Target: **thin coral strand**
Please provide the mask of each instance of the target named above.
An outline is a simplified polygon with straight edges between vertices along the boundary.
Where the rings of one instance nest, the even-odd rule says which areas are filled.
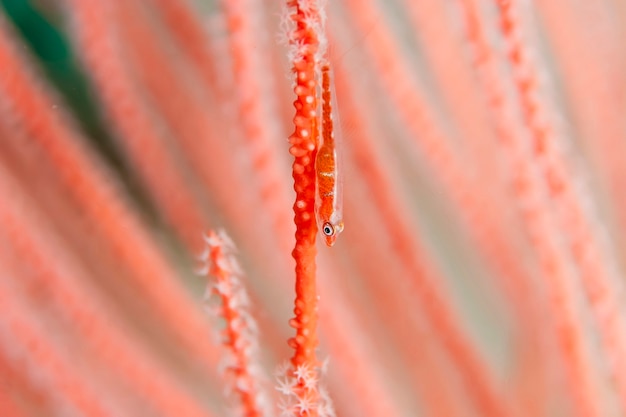
[[[315,193],[315,176],[314,163],[316,152],[318,129],[317,123],[316,68],[314,53],[317,46],[317,34],[306,24],[305,14],[295,2],[289,1],[289,6],[297,6],[297,11],[292,17],[299,27],[294,42],[303,41],[308,48],[294,63],[293,70],[296,74],[296,86],[294,90],[298,98],[294,103],[296,114],[294,118],[295,130],[289,139],[291,144],[290,151],[295,159],[293,165],[294,188],[296,192],[296,201],[294,207],[296,230],[296,245],[292,255],[296,261],[296,307],[295,311],[298,336],[291,341],[295,351],[292,364],[296,366],[306,363],[315,363],[315,350],[317,343],[315,336],[316,310],[315,257],[316,253],[315,244],[317,229],[314,213]]]
[[[534,178],[532,164],[525,163],[523,159],[524,150],[519,141],[519,130],[508,109],[504,85],[482,26],[475,3],[471,0],[462,0],[461,5],[465,20],[466,35],[470,45],[478,80],[482,87],[482,93],[490,111],[493,125],[499,145],[505,150],[503,157],[511,160],[512,174],[511,183],[521,184],[528,179]],[[543,310],[539,306],[540,297],[537,291],[540,287],[535,287],[535,295],[528,300],[530,308],[522,318],[523,324],[526,328],[525,347],[531,347],[528,359],[520,358],[524,368],[520,371],[533,380],[526,388],[530,393],[521,394],[522,398],[526,394],[530,398],[523,403],[527,413],[538,414],[540,408],[546,407],[546,390],[548,367],[543,365],[544,360],[552,364],[545,347],[547,332],[537,332],[535,324]],[[528,207],[529,202],[541,201],[539,196],[531,197],[532,193],[539,193],[528,188],[513,185],[514,195],[520,207]],[[539,227],[539,223],[531,224],[537,216],[524,216],[525,226],[531,230]],[[540,267],[546,267],[546,263],[541,261],[551,255],[539,253]],[[546,213],[541,211],[537,209],[537,213]],[[530,366],[526,361],[531,360]]]
[[[236,402],[238,406],[238,416],[257,417],[267,416],[267,395],[262,389],[262,380],[259,372],[260,366],[257,355],[258,343],[256,331],[256,324],[249,312],[247,302],[248,296],[240,280],[241,270],[233,255],[234,247],[230,239],[224,232],[218,233],[211,231],[206,238],[207,246],[208,275],[209,281],[206,291],[219,298],[220,304],[216,315],[227,323],[222,333],[222,343],[228,352],[229,356],[225,371],[230,390],[236,395]]]

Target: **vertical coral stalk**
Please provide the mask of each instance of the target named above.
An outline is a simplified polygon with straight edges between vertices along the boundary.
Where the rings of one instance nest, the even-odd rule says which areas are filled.
[[[316,85],[316,55],[318,43],[317,35],[306,20],[312,12],[306,13],[299,2],[289,1],[289,6],[296,6],[297,10],[291,17],[298,26],[294,34],[293,44],[302,42],[302,53],[294,58],[293,67],[297,80],[294,90],[298,99],[293,103],[297,113],[294,118],[295,130],[289,139],[291,144],[290,152],[295,158],[293,165],[294,188],[296,192],[296,201],[294,205],[294,219],[296,226],[296,245],[293,251],[293,256],[296,262],[296,321],[294,322],[298,336],[290,342],[296,351],[292,361],[294,366],[315,362],[315,349],[317,342],[315,337],[316,309],[315,258],[316,253],[315,244],[317,229],[314,213],[315,193],[315,176],[314,163],[318,138]]]
[[[261,381],[259,369],[255,356],[258,343],[256,335],[256,323],[248,312],[247,295],[239,279],[240,269],[232,253],[234,248],[228,236],[223,232],[219,234],[211,232],[206,239],[208,251],[204,254],[209,263],[207,272],[213,280],[209,285],[207,291],[217,296],[221,301],[217,315],[225,320],[226,326],[222,333],[222,342],[229,354],[224,375],[229,379],[229,387],[239,408],[236,415],[250,417],[259,417],[266,416],[267,398],[261,390]]]
[[[290,10],[290,19],[295,26],[289,37],[290,43],[296,52],[291,57],[296,80],[294,91],[297,97],[293,104],[296,110],[293,121],[296,129],[289,138],[291,144],[290,151],[295,159],[292,167],[296,200],[293,207],[296,227],[296,243],[292,254],[296,262],[296,283],[295,318],[289,322],[296,330],[296,336],[290,339],[289,344],[295,351],[291,360],[298,386],[293,388],[301,401],[295,410],[296,415],[317,416],[317,410],[311,406],[317,402],[318,396],[316,384],[305,384],[306,378],[301,378],[296,374],[304,369],[312,373],[317,366],[316,349],[318,344],[317,335],[316,249],[315,247],[317,228],[314,211],[315,199],[315,181],[316,175],[314,165],[318,142],[317,77],[319,62],[322,18],[316,0],[291,0],[286,3]]]

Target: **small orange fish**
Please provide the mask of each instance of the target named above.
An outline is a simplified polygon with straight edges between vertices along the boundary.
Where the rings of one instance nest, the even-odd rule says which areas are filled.
[[[316,214],[318,223],[327,246],[333,246],[337,237],[344,230],[343,216],[342,181],[333,124],[333,112],[331,88],[330,67],[326,62],[322,67],[322,113],[321,117],[322,133],[320,145],[318,149],[315,163],[316,177]]]

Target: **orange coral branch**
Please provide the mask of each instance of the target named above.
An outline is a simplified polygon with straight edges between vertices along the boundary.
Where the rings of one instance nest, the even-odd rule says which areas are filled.
[[[296,83],[294,90],[297,98],[294,104],[296,111],[294,118],[295,131],[289,138],[291,145],[290,152],[294,157],[293,169],[294,189],[296,193],[296,200],[293,206],[296,229],[296,243],[292,254],[296,262],[296,281],[295,318],[289,322],[296,330],[296,336],[288,341],[295,350],[291,361],[294,371],[314,372],[318,365],[316,355],[317,341],[317,302],[315,248],[317,228],[314,210],[315,202],[315,160],[318,143],[318,127],[317,94],[319,64],[316,57],[320,50],[320,31],[321,17],[316,2],[305,0],[288,0],[287,5],[290,9],[290,18],[296,27],[290,35],[290,42],[295,50],[292,59]],[[305,384],[305,379],[297,376],[298,383],[297,392],[300,403],[293,414],[305,416],[317,416],[318,412],[312,405],[318,402],[316,384]]]
[[[202,259],[208,262],[208,277],[212,278],[207,287],[207,292],[220,298],[220,305],[216,306],[216,316],[225,320],[226,326],[222,332],[222,342],[229,354],[224,373],[228,381],[229,388],[237,397],[236,401],[239,406],[237,415],[249,417],[260,417],[269,415],[266,394],[262,389],[257,355],[258,343],[256,329],[256,324],[248,311],[247,294],[239,278],[241,270],[233,254],[234,246],[224,231],[219,234],[211,231],[206,239],[207,247],[206,259]]]
[[[316,251],[315,246],[317,227],[314,214],[315,194],[315,173],[314,164],[318,141],[316,75],[317,67],[315,57],[318,44],[317,35],[305,20],[310,17],[295,1],[288,1],[290,7],[296,6],[297,11],[291,16],[298,26],[292,42],[303,42],[303,54],[294,59],[293,70],[297,79],[294,91],[298,97],[293,106],[297,109],[294,117],[295,131],[289,138],[291,145],[290,152],[295,158],[293,165],[294,188],[296,192],[296,201],[293,207],[295,215],[294,219],[296,226],[296,245],[292,255],[296,261],[296,319],[293,323],[296,327],[298,336],[290,342],[295,351],[292,361],[294,366],[316,362],[315,353],[317,342],[315,335],[317,318],[316,305],[315,262]]]

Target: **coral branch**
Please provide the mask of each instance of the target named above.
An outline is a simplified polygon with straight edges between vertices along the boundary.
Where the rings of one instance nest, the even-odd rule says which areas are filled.
[[[293,170],[294,188],[296,192],[296,200],[294,206],[294,219],[296,226],[296,243],[292,254],[296,262],[296,283],[295,318],[289,322],[296,330],[296,336],[288,341],[295,351],[291,361],[293,374],[297,385],[294,389],[300,401],[294,414],[304,416],[318,416],[317,366],[316,349],[318,344],[317,335],[317,303],[315,249],[317,228],[314,210],[315,202],[315,186],[316,174],[314,165],[319,138],[318,113],[318,83],[319,67],[320,41],[323,36],[322,15],[323,11],[319,9],[316,1],[308,0],[289,0],[286,5],[291,9],[289,17],[295,26],[288,39],[293,49],[291,56],[296,82],[294,90],[297,98],[294,104],[296,111],[294,118],[295,131],[289,138],[291,145],[290,152],[294,157]],[[305,372],[310,378],[298,377]]]
[[[226,328],[221,332],[222,338],[222,343],[228,352],[224,375],[227,379],[228,389],[232,394],[238,407],[236,415],[250,417],[260,417],[269,415],[267,410],[268,404],[266,395],[262,389],[262,378],[259,371],[260,367],[257,356],[258,342],[256,324],[248,310],[248,297],[240,279],[241,271],[233,253],[235,248],[230,239],[223,231],[218,234],[212,231],[205,239],[207,244],[207,249],[202,257],[202,261],[207,262],[203,272],[207,271],[209,280],[207,288],[208,302],[212,302],[211,298],[216,296],[219,300],[219,304],[215,306],[215,315],[226,322]]]
[[[317,35],[305,20],[311,15],[302,11],[299,4],[293,18],[297,23],[298,27],[294,43],[303,42],[299,56],[295,58],[293,68],[297,79],[294,91],[298,99],[293,103],[297,113],[294,118],[295,131],[289,138],[291,145],[290,152],[295,158],[293,165],[294,188],[296,192],[296,201],[294,208],[296,229],[296,245],[292,254],[296,262],[296,309],[295,307],[297,337],[290,342],[295,351],[292,365],[297,366],[310,362],[315,363],[315,349],[317,345],[315,334],[317,316],[316,307],[315,259],[316,252],[315,245],[317,229],[314,213],[315,193],[315,174],[314,165],[318,135],[316,85],[316,61],[314,57],[317,49]]]

